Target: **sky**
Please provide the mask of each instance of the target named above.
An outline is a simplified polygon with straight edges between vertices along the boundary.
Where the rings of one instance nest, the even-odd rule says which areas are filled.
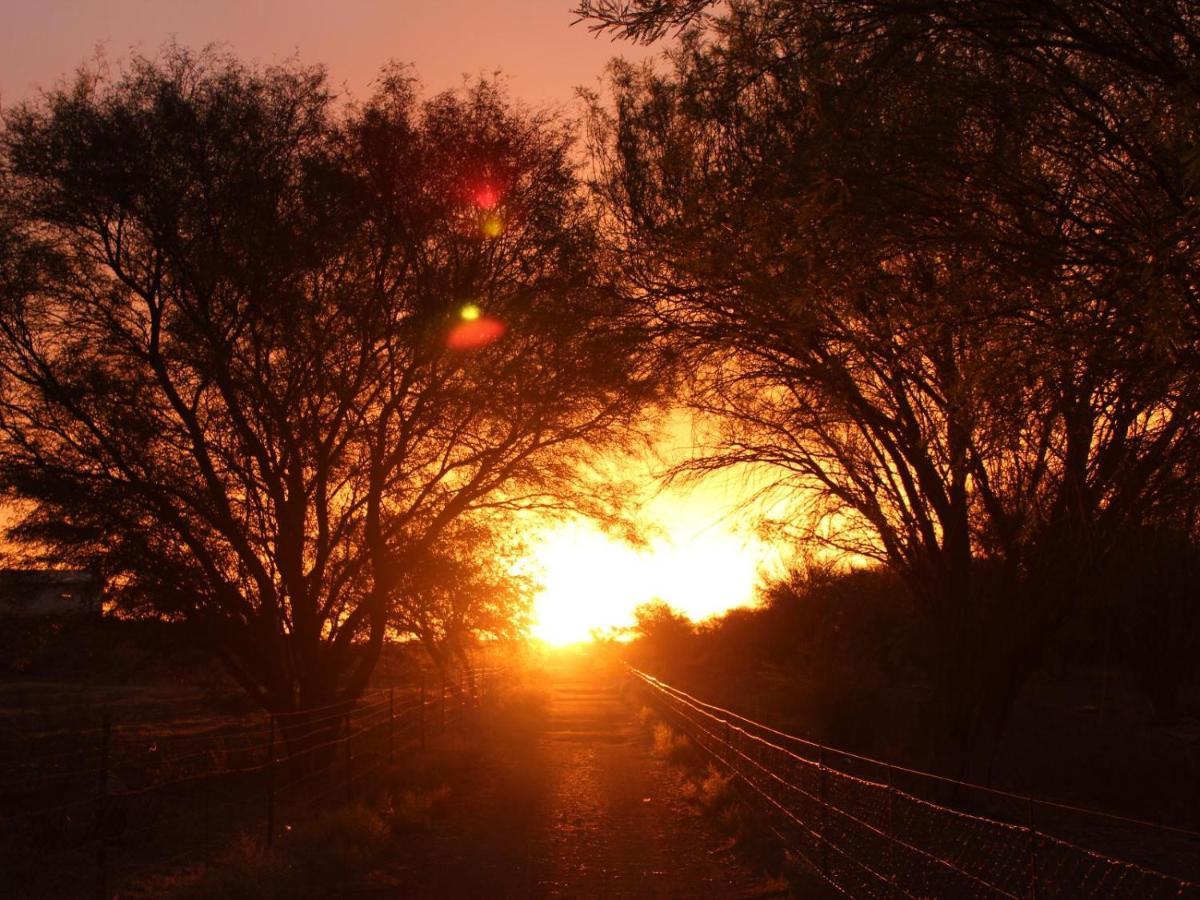
[[[98,56],[117,66],[133,52],[152,56],[169,40],[197,49],[215,42],[249,63],[271,64],[297,57],[303,64],[325,64],[332,85],[364,99],[381,67],[390,61],[413,64],[427,95],[462,85],[463,79],[502,71],[513,96],[533,106],[574,112],[577,87],[600,88],[605,65],[616,55],[639,61],[662,50],[618,43],[589,31],[570,11],[578,0],[325,0],[0,0],[0,108],[35,96]],[[544,636],[560,641],[585,637],[591,627],[629,625],[635,605],[659,597],[699,619],[751,599],[761,571],[778,567],[777,552],[728,519],[740,492],[717,484],[667,491],[648,505],[647,522],[657,533],[649,548],[635,549],[608,538],[588,523],[576,523],[546,535],[539,552],[548,585],[537,603]]]
[[[101,50],[107,59],[117,63],[132,51],[152,55],[171,38],[193,49],[220,42],[244,60],[267,64],[298,56],[302,62],[326,64],[333,84],[364,98],[381,66],[390,60],[413,64],[429,94],[460,85],[462,77],[503,71],[514,95],[533,105],[572,108],[576,86],[596,87],[606,64],[616,54],[638,60],[653,52],[592,33],[582,23],[572,26],[574,0],[326,0],[17,0],[0,0],[0,103],[11,104],[52,85]]]

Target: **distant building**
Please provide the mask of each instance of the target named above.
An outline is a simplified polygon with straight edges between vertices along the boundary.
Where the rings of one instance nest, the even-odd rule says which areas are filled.
[[[102,579],[94,573],[81,570],[15,569],[0,569],[0,614],[19,615],[45,615],[68,614],[81,615],[101,612]]]

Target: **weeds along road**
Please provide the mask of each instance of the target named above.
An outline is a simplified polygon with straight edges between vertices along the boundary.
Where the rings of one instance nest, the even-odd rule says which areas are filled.
[[[347,892],[351,896],[502,898],[746,898],[776,896],[767,880],[748,871],[713,825],[693,812],[681,795],[682,774],[654,755],[638,724],[633,706],[621,697],[617,672],[584,658],[563,658],[552,663],[543,682],[518,691],[504,706],[503,713],[485,725],[486,749],[457,763],[459,771],[450,779],[451,799],[431,827],[400,836],[390,862]]]

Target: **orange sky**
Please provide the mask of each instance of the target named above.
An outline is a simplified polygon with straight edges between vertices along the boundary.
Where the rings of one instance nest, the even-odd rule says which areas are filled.
[[[51,85],[101,48],[109,59],[120,60],[134,50],[151,54],[172,37],[192,48],[220,41],[244,59],[270,64],[296,54],[304,62],[326,64],[333,82],[363,97],[380,66],[389,60],[412,63],[429,93],[456,86],[463,76],[504,70],[514,95],[534,105],[571,106],[576,85],[594,87],[607,61],[616,54],[636,60],[649,51],[595,36],[582,25],[571,26],[573,0],[340,0],[331,3],[312,0],[4,0],[0,15],[0,102],[6,105],[31,95],[38,87]]]
[[[533,105],[573,110],[576,86],[598,88],[606,63],[617,54],[636,61],[658,51],[599,38],[573,21],[572,0],[342,0],[2,0],[0,22],[0,108],[33,95],[39,87],[49,87],[100,52],[116,64],[134,51],[152,55],[170,38],[194,49],[218,42],[246,61],[267,64],[296,56],[303,62],[326,64],[331,82],[362,98],[381,67],[390,60],[413,64],[427,94],[458,86],[464,77],[503,71],[513,96]],[[547,638],[584,638],[589,626],[628,625],[635,605],[658,596],[698,618],[750,599],[761,567],[778,563],[776,551],[754,538],[731,512],[747,489],[735,478],[668,490],[647,503],[643,520],[653,534],[651,546],[638,551],[606,538],[585,522],[549,532],[539,557],[546,566],[547,592],[540,598]],[[664,447],[672,457],[671,442],[690,443],[677,422]]]

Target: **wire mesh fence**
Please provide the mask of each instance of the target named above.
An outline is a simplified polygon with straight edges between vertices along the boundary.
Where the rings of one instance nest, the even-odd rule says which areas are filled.
[[[716,764],[734,775],[743,793],[759,809],[777,835],[837,892],[855,898],[1130,898],[1200,898],[1200,833],[1028,797],[918,771],[828,747],[787,734],[708,703],[638,670],[631,671],[649,703],[674,727],[688,736]],[[1119,846],[1127,851],[1152,846],[1157,858],[1185,869],[1182,874],[1171,874],[1107,848]],[[1082,832],[1098,839],[1091,847],[1074,837]],[[954,795],[953,804],[935,798]]]
[[[0,740],[0,757],[11,763],[0,774],[0,895],[16,897],[110,896],[154,869],[209,861],[234,840],[247,837],[268,848],[279,835],[322,808],[367,797],[402,755],[418,749],[461,721],[494,688],[500,667],[469,667],[450,675],[424,677],[417,683],[370,691],[351,703],[337,703],[303,712],[152,721],[117,721],[101,710],[79,727],[18,734]]]

